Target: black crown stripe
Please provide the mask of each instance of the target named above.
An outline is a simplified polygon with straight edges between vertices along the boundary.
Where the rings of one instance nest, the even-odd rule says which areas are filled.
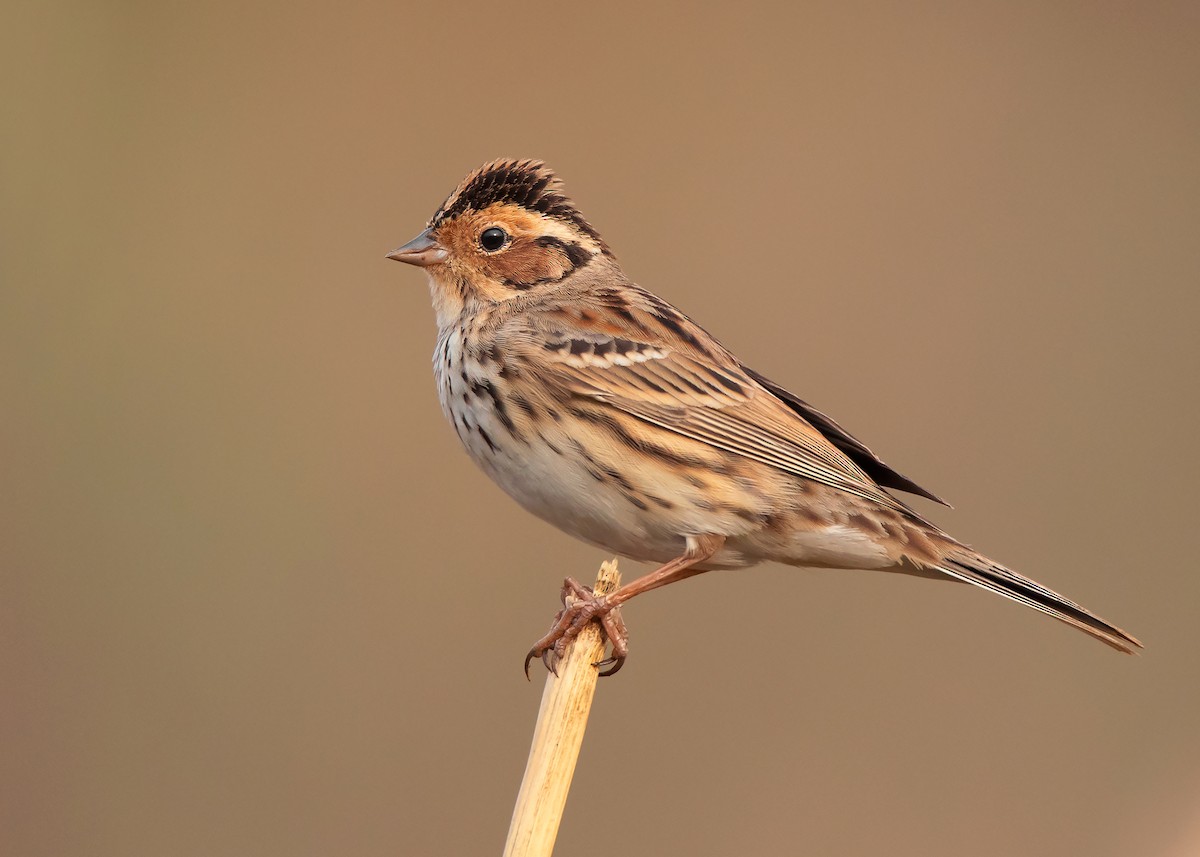
[[[559,179],[541,161],[504,159],[492,162],[471,173],[445,201],[429,222],[430,227],[435,227],[468,211],[480,211],[495,203],[510,203],[571,224],[601,244],[607,254],[607,248],[598,233],[582,215],[571,200],[561,192]]]

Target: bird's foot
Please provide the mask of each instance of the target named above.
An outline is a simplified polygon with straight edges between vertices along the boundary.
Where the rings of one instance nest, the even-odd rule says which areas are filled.
[[[628,633],[618,605],[609,604],[605,595],[597,596],[590,588],[568,576],[564,581],[561,596],[563,607],[556,616],[549,632],[534,644],[526,656],[524,670],[529,679],[529,666],[533,659],[540,657],[548,670],[557,676],[557,663],[564,657],[568,646],[590,622],[595,621],[599,624],[603,636],[611,648],[611,655],[592,665],[601,668],[600,676],[613,675],[623,666],[628,650]]]

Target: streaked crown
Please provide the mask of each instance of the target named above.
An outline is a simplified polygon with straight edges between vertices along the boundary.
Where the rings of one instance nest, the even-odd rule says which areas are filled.
[[[429,221],[428,226],[434,228],[467,212],[482,211],[495,204],[513,204],[571,225],[596,241],[606,255],[610,255],[609,249],[593,226],[586,220],[570,199],[562,191],[562,182],[541,160],[500,159],[486,164],[469,174],[448,197]]]

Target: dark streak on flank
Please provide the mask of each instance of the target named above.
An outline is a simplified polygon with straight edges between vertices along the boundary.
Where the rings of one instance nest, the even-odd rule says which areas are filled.
[[[602,472],[610,479],[614,481],[623,489],[629,491],[635,490],[633,485],[618,471],[614,468],[603,465],[594,458],[578,440],[572,441],[576,451],[587,463],[590,467]]]
[[[606,474],[615,481],[622,487],[630,491],[634,490],[632,484],[618,471],[614,468],[609,467],[605,469]]]
[[[576,453],[580,455],[588,464],[598,467],[598,464],[595,459],[587,450],[579,440],[572,438],[571,441]]]
[[[631,493],[627,491],[622,492],[625,499],[642,511],[648,511],[649,507],[647,504]]]
[[[485,395],[491,399],[494,413],[505,428],[514,438],[521,439],[503,401],[491,383],[485,380],[472,381],[471,388],[476,395],[481,397]]]
[[[749,510],[744,507],[730,504],[725,507],[726,511],[730,512],[748,522],[758,525],[765,525],[769,519],[769,516]]]
[[[493,453],[498,452],[498,448],[484,427],[479,427],[477,430],[482,438]]]
[[[510,398],[512,402],[528,416],[531,420],[536,422],[538,418],[538,413],[530,401],[522,395],[515,393],[510,393]]]
[[[723,459],[712,465],[709,469],[718,475],[726,477],[736,477],[738,474],[737,466],[731,460]]]
[[[476,359],[485,364],[490,362],[501,363],[501,357],[498,345],[494,341],[485,348],[476,348],[475,353]]]
[[[467,445],[467,439],[465,435],[465,428],[461,416],[456,413],[452,422],[455,430],[461,442],[465,445]]]
[[[630,434],[613,416],[580,407],[571,407],[567,410],[571,416],[602,428],[627,447],[680,467],[690,467],[700,469],[711,469],[712,463],[699,457],[686,454],[670,448]]]

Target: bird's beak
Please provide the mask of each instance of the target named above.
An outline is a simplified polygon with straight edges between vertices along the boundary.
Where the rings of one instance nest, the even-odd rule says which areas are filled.
[[[412,240],[388,254],[387,258],[422,267],[427,267],[442,263],[448,258],[449,252],[439,244],[427,228]]]

